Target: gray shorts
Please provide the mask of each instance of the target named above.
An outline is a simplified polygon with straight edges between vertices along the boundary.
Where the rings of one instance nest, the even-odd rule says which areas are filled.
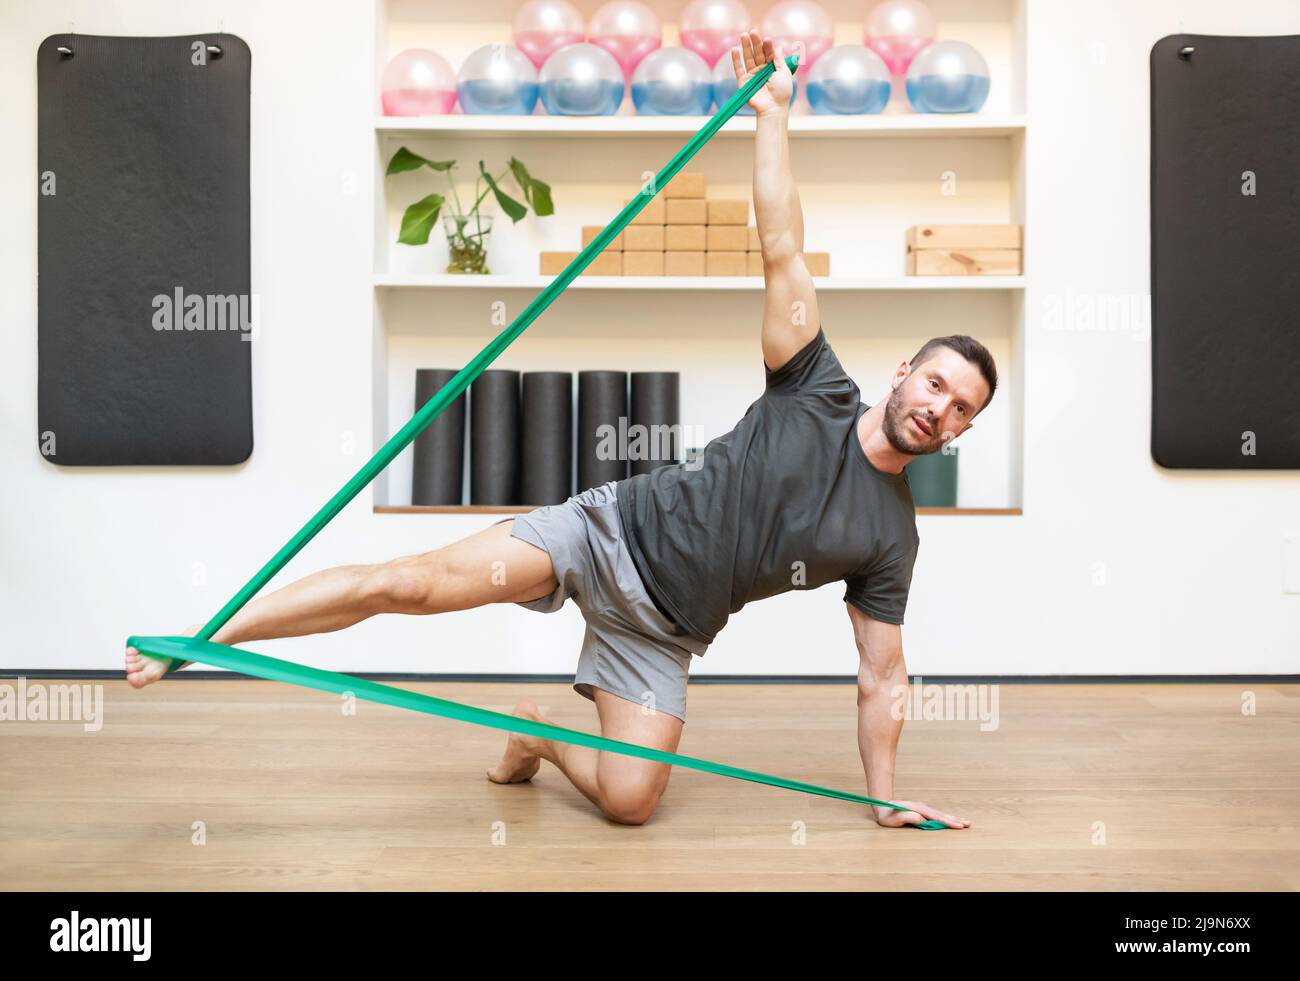
[[[544,549],[550,556],[559,585],[549,596],[517,604],[537,612],[556,612],[571,596],[587,623],[573,686],[578,693],[594,701],[593,687],[685,720],[688,675],[692,654],[702,655],[707,647],[658,610],[649,596],[621,535],[614,481],[581,492],[560,504],[541,507],[513,518],[512,536]]]

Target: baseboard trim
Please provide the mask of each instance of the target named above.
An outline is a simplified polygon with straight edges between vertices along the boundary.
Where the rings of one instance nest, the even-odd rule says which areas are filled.
[[[932,675],[911,675],[909,682],[944,684],[1193,684],[1243,683],[1300,684],[1300,674],[1251,675]],[[572,674],[415,673],[390,672],[346,672],[361,679],[386,682],[498,683],[562,684],[572,682]],[[691,675],[690,684],[781,684],[785,685],[856,684],[856,675]],[[18,678],[60,680],[81,679],[99,681],[124,680],[122,670],[26,669],[0,668],[0,678]],[[264,680],[233,672],[202,670],[185,670],[169,677],[167,681]]]

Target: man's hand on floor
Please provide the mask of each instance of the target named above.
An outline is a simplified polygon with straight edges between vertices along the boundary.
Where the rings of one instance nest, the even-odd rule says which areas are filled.
[[[874,806],[877,823],[884,827],[905,827],[921,823],[926,820],[936,820],[944,823],[948,828],[963,829],[971,827],[971,822],[942,812],[922,802],[916,801],[899,800],[891,802],[909,809],[905,810]]]

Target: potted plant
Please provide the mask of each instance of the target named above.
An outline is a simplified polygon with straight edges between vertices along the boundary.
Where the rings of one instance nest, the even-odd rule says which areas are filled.
[[[463,209],[451,173],[456,165],[455,161],[433,161],[412,152],[403,146],[394,154],[387,167],[386,176],[419,169],[425,166],[445,174],[451,187],[451,201],[453,213],[442,215],[450,253],[447,273],[488,274],[487,257],[488,241],[494,216],[480,213],[480,206],[490,189],[500,208],[516,223],[526,215],[530,204],[538,217],[554,214],[549,185],[532,177],[523,163],[512,156],[505,171],[495,178],[484,169],[483,161],[479,161],[480,174],[475,183],[475,199],[468,211]],[[407,207],[402,218],[398,242],[411,245],[425,244],[448,199],[434,192]],[[525,204],[505,193],[500,182],[511,174],[522,191]],[[487,185],[480,194],[480,186],[484,181]]]

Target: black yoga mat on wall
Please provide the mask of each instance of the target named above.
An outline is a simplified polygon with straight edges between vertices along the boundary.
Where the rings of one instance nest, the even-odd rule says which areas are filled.
[[[626,453],[620,437],[627,429],[628,399],[628,374],[623,371],[588,370],[579,372],[577,448],[578,471],[577,480],[579,492],[615,480],[620,480],[628,476]],[[613,438],[602,438],[603,427],[612,427]]]
[[[413,464],[412,503],[416,505],[461,505],[463,492],[466,409],[466,395],[462,393],[442,410],[413,442]],[[415,411],[419,411],[433,396],[453,378],[457,371],[452,369],[416,369]]]
[[[1300,469],[1300,192],[1300,36],[1246,37],[1175,35],[1158,40],[1150,54],[1151,120],[1152,458],[1166,468]]]
[[[471,505],[514,505],[520,503],[519,428],[520,373],[516,370],[487,369],[470,386],[471,476]]]
[[[245,329],[253,315],[250,276],[249,110],[250,52],[242,39],[224,33],[181,37],[104,37],[62,34],[45,38],[38,50],[38,447],[51,463],[70,465],[173,464],[235,464],[252,451],[251,349]]]
[[[650,472],[661,466],[678,462],[684,453],[680,425],[679,384],[680,375],[676,372],[632,372],[630,382],[630,427],[636,427],[629,439],[629,466],[631,476]]]
[[[561,503],[571,496],[573,469],[572,436],[572,376],[570,372],[548,371],[530,371],[522,374],[521,503],[527,505],[544,505]]]

